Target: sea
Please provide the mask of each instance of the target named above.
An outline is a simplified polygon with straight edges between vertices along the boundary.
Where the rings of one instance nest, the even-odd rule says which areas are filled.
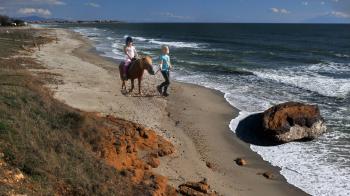
[[[229,103],[240,110],[239,116],[231,121],[230,127],[233,135],[239,121],[252,114],[264,111],[273,105],[289,101],[303,102],[318,105],[328,127],[328,132],[316,140],[302,143],[294,142],[277,146],[267,147],[251,145],[251,149],[256,152],[265,160],[281,168],[281,173],[289,183],[312,195],[350,195],[350,25],[332,24],[175,24],[153,24],[122,23],[118,24],[101,24],[61,25],[57,27],[68,28],[85,36],[93,41],[97,51],[103,56],[119,60],[124,59],[123,46],[127,36],[133,37],[135,46],[141,54],[152,56],[157,63],[159,57],[161,45],[166,45],[170,47],[170,57],[175,68],[172,74],[172,79],[183,82],[196,84],[221,91]]]

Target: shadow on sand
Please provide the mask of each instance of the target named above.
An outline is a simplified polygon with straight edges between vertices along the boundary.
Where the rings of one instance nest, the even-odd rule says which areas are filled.
[[[134,97],[149,97],[147,98],[156,97],[162,97],[160,95],[148,94],[140,94],[142,95],[138,94],[132,94],[127,96]]]
[[[128,97],[143,97],[147,98],[148,96],[148,98],[157,97],[162,97],[161,95],[157,94],[150,93],[140,94],[133,92],[130,93],[129,91],[121,90],[121,94]]]
[[[236,131],[236,135],[243,141],[250,144],[261,146],[274,146],[282,144],[280,143],[274,142],[271,138],[266,136],[263,131],[262,122],[263,115],[262,113],[258,113],[249,116],[241,121],[238,125]]]

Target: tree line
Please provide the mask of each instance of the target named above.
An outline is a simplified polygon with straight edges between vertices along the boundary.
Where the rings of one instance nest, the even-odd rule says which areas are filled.
[[[5,15],[0,15],[0,26],[23,26],[25,25],[25,21],[18,19],[14,19],[9,17]]]

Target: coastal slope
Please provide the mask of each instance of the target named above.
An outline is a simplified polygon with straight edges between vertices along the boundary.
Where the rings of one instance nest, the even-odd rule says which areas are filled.
[[[150,160],[157,162],[156,158],[151,159],[150,154],[158,153],[165,156],[173,152],[173,145],[157,135],[152,130],[135,123],[111,116],[101,117],[93,113],[89,113],[72,108],[53,98],[51,91],[42,84],[57,84],[61,82],[54,79],[51,73],[45,72],[46,68],[35,59],[30,57],[33,51],[40,48],[34,48],[33,39],[37,43],[47,43],[52,41],[46,34],[47,30],[8,28],[4,34],[0,28],[0,74],[2,78],[0,85],[0,195],[176,195],[175,189],[167,184],[167,178],[156,174],[150,170],[152,164]],[[35,76],[27,70],[36,71]],[[139,156],[140,152],[146,156]]]

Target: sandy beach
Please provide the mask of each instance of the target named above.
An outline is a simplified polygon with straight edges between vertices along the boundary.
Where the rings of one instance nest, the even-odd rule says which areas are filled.
[[[54,97],[72,107],[84,111],[98,113],[102,116],[111,115],[138,123],[153,129],[160,135],[164,137],[174,144],[176,151],[172,156],[161,158],[161,165],[154,171],[168,178],[171,185],[175,187],[187,181],[197,181],[206,178],[213,189],[223,195],[307,195],[302,191],[287,183],[285,179],[279,173],[279,168],[272,166],[255,153],[250,150],[249,145],[238,139],[229,128],[230,121],[237,116],[239,111],[231,106],[224,98],[223,94],[217,91],[198,86],[172,81],[169,98],[160,97],[154,87],[162,81],[159,73],[156,77],[145,74],[143,82],[143,96],[138,96],[136,92],[125,96],[121,91],[121,82],[119,77],[118,62],[99,56],[94,50],[91,42],[75,33],[59,29],[54,32],[58,37],[58,41],[43,46],[40,51],[36,51],[32,56],[47,68],[44,72],[50,72],[57,82],[46,85],[54,92]],[[237,158],[243,158],[249,163],[245,166],[239,166],[233,161]],[[260,174],[268,171],[274,174],[274,179],[267,179]],[[34,74],[39,70],[32,70]]]

